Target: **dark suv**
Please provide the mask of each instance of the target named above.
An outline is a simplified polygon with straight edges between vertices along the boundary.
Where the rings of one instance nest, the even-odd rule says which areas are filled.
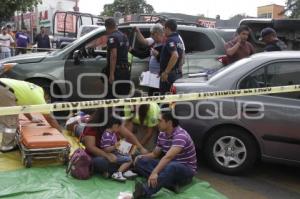
[[[106,32],[104,27],[100,27],[95,30],[87,34],[71,43],[64,48],[52,52],[21,55],[7,59],[0,60],[0,63],[18,63],[13,69],[3,76],[21,80],[26,80],[42,86],[50,94],[52,98],[69,101],[73,101],[94,99],[98,99],[105,96],[100,94],[104,92],[103,75],[103,71],[106,65],[106,42],[96,48],[89,48],[90,44],[98,39],[106,36]],[[222,63],[218,61],[218,57],[224,54],[224,40],[212,29],[204,28],[191,25],[178,25],[178,30],[184,40],[186,48],[185,64],[183,70],[183,74],[194,73],[207,69],[214,69],[222,67]],[[146,37],[150,36],[150,28],[154,23],[138,23],[136,24],[129,24],[119,25],[119,30],[127,34],[130,42],[136,50],[142,50],[147,48],[140,43],[135,39],[134,28],[136,25]],[[138,85],[140,74],[148,68],[148,59],[141,59],[132,57],[131,78],[135,85]],[[51,87],[54,92],[49,92]]]

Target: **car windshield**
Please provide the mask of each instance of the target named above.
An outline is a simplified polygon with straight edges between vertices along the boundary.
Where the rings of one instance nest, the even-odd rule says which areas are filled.
[[[68,49],[74,47],[72,46],[77,45],[77,43],[81,43],[81,42],[86,40],[91,37],[96,33],[94,32],[98,32],[99,29],[103,29],[105,32],[105,28],[101,27],[98,28],[92,31],[77,39],[65,46],[64,48],[60,49],[57,50],[51,53],[51,55],[56,55],[62,52],[63,52]]]
[[[65,49],[72,45],[73,45],[73,43],[77,40],[74,40],[74,41],[66,45],[64,48],[55,50],[56,51],[49,52],[50,55],[57,55],[58,54]]]

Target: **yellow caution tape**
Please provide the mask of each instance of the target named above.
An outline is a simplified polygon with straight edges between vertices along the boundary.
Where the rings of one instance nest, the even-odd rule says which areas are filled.
[[[0,115],[11,115],[23,113],[45,112],[52,111],[63,111],[70,110],[91,109],[107,107],[120,106],[130,105],[147,104],[150,102],[163,103],[167,103],[185,101],[190,101],[219,98],[236,97],[248,96],[270,94],[278,93],[293,92],[300,91],[300,85],[292,85],[288,86],[270,87],[250,89],[233,90],[229,90],[209,92],[194,93],[180,94],[171,95],[155,96],[132,98],[119,99],[97,100],[92,101],[70,102],[58,103],[50,104],[34,105],[22,106],[0,107]]]

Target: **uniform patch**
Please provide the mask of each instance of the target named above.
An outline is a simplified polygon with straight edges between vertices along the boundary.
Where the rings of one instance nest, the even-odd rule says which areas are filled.
[[[175,47],[175,43],[174,42],[170,42],[169,45],[171,48]]]
[[[109,43],[112,43],[110,44],[114,43],[114,38],[109,38]]]

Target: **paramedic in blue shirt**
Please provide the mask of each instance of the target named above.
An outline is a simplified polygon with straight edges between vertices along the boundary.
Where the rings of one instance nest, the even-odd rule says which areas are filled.
[[[160,58],[160,94],[164,94],[170,91],[171,86],[175,81],[176,79],[180,78],[181,74],[179,69],[179,65],[181,61],[183,55],[184,49],[184,45],[177,32],[177,24],[175,20],[170,19],[166,22],[164,27],[165,29],[165,34],[167,37],[166,43],[163,47]]]

